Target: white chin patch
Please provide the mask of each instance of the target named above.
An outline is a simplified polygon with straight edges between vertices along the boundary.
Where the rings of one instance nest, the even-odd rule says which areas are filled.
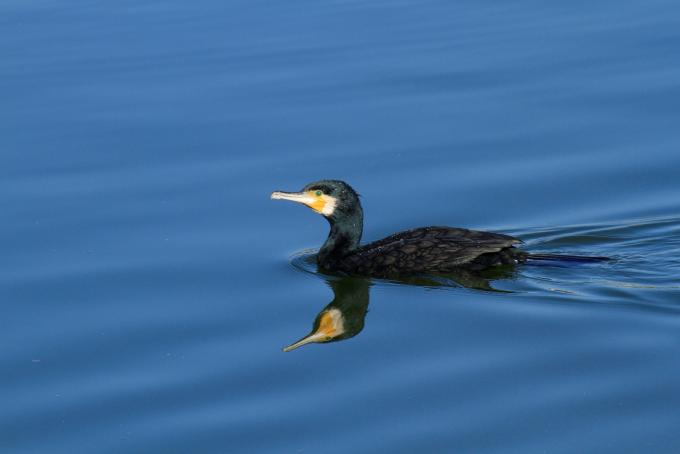
[[[333,197],[329,196],[324,196],[325,203],[323,208],[320,213],[324,215],[324,216],[328,216],[332,215],[336,207],[337,201],[338,200]]]

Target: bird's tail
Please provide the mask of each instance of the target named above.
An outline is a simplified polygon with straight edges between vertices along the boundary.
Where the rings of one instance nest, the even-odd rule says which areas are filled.
[[[571,255],[549,254],[527,254],[526,259],[528,261],[560,261],[564,262],[587,263],[594,263],[607,261],[611,260],[610,258],[601,256],[585,256]]]

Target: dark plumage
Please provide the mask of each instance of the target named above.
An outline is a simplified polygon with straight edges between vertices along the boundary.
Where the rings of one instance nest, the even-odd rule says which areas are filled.
[[[558,256],[546,254],[534,256],[513,247],[523,241],[508,235],[450,227],[423,227],[397,233],[380,240],[360,246],[363,227],[363,213],[358,195],[347,183],[337,180],[323,180],[306,185],[300,193],[273,192],[271,198],[289,200],[305,204],[326,218],[331,226],[329,235],[317,256],[318,265],[327,271],[349,275],[358,275],[378,277],[393,277],[423,274],[445,273],[460,269],[466,269],[475,271],[499,265],[522,263],[535,257],[541,260],[554,260],[559,259],[589,261],[607,260],[601,257],[590,257]]]
[[[430,273],[445,273],[461,268],[480,270],[491,266],[516,263],[525,260],[526,254],[514,248],[514,244],[521,243],[521,240],[506,235],[455,228],[434,226],[414,229],[397,233],[381,240],[364,245],[347,254],[340,256],[329,254],[319,260],[319,265],[327,269],[344,273],[385,277],[396,275]]]

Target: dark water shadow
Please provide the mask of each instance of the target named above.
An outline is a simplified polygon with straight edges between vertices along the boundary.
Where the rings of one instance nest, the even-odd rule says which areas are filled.
[[[516,266],[510,265],[506,266],[500,266],[481,271],[473,271],[461,269],[444,274],[432,275],[427,274],[385,279],[363,277],[376,285],[406,285],[440,289],[446,289],[463,288],[493,292],[508,293],[513,291],[496,288],[492,285],[492,281],[512,279],[516,277]],[[316,261],[316,250],[309,249],[292,256],[291,263],[295,269],[324,279],[328,282],[344,278],[347,276],[331,274],[325,270],[318,268]]]

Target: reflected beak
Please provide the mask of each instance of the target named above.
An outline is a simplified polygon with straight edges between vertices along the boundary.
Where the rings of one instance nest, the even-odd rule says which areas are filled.
[[[283,349],[284,352],[288,352],[304,345],[311,343],[325,342],[327,338],[326,334],[322,332],[317,332],[311,334],[292,344],[288,346]]]

